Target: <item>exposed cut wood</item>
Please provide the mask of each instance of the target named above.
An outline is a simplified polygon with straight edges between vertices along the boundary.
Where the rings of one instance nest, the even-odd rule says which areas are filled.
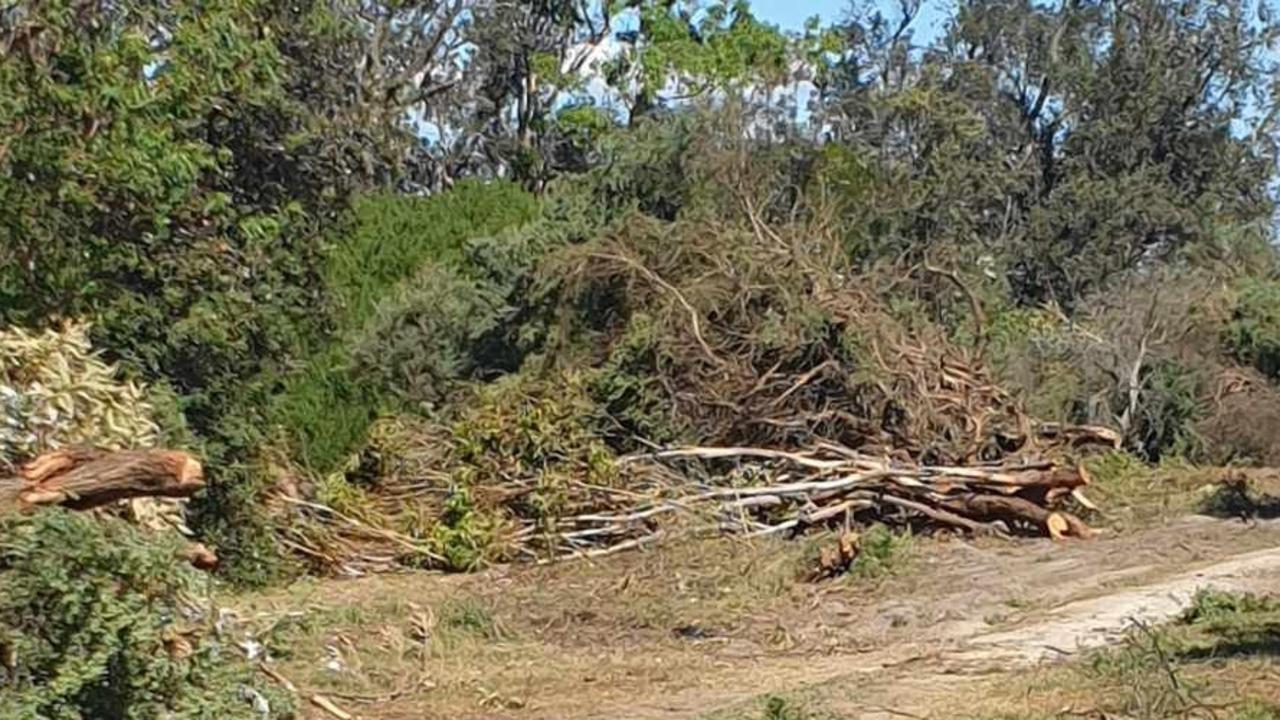
[[[97,508],[125,499],[141,497],[188,497],[204,487],[203,473],[200,463],[188,453],[173,450],[109,451],[73,447],[46,453],[20,467],[18,477],[0,478],[0,512],[26,512],[42,506],[61,506],[77,510]]]

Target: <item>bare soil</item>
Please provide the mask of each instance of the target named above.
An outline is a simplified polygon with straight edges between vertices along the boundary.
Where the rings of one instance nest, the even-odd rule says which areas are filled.
[[[234,598],[239,629],[267,647],[272,666],[306,691],[322,692],[357,718],[375,719],[430,718],[539,720],[725,718],[760,718],[759,698],[773,693],[810,699],[826,716],[843,718],[972,717],[986,713],[981,701],[1023,669],[1064,660],[1115,639],[1133,617],[1156,621],[1175,615],[1200,586],[1280,594],[1280,521],[1226,519],[1184,515],[1164,524],[1115,532],[1090,541],[921,539],[887,576],[809,583],[799,580],[814,550],[802,542],[721,540],[671,545],[600,562],[501,568],[469,576],[409,575],[305,583],[264,595]]]

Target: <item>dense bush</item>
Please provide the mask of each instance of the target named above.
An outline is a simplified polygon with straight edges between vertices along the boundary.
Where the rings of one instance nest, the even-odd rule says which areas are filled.
[[[1229,351],[1242,362],[1250,364],[1270,378],[1280,379],[1280,282],[1271,279],[1247,278],[1239,283],[1237,300],[1229,322],[1224,332],[1224,340]]]
[[[424,264],[430,263],[465,272],[467,241],[531,221],[540,214],[537,199],[514,184],[466,182],[458,185],[449,192],[429,197],[409,197],[385,194],[359,198],[354,207],[355,222],[350,232],[341,238],[327,260],[325,278],[342,309],[342,326],[350,330],[359,330],[380,302],[401,282],[410,280]]]
[[[377,413],[396,409],[402,402],[438,398],[445,384],[465,372],[472,343],[496,325],[503,294],[466,280],[483,272],[468,261],[468,241],[525,223],[538,214],[538,202],[515,185],[464,183],[452,192],[427,198],[380,195],[359,199],[350,232],[335,245],[327,261],[325,279],[339,306],[333,340],[314,349],[306,363],[287,378],[281,393],[273,399],[266,423],[285,428],[293,439],[298,458],[310,469],[327,473],[337,468],[360,444]]]
[[[292,717],[292,700],[265,682],[234,646],[216,638],[206,578],[176,559],[178,546],[158,538],[145,538],[127,524],[50,510],[27,519],[6,519],[0,527],[0,670],[0,717],[18,719],[77,720],[202,720]]]
[[[79,3],[61,0],[30,7],[0,29],[21,38],[23,27],[40,27],[25,52],[7,52],[0,61],[0,126],[8,129],[0,163],[0,321],[38,327],[64,317],[92,319],[95,343],[150,379],[163,378],[182,396],[184,413],[195,429],[209,434],[238,401],[244,381],[294,358],[300,341],[322,325],[318,221],[341,208],[341,195],[319,177],[329,172],[305,129],[308,111],[291,100],[281,80],[289,69],[268,34],[258,33],[263,7],[249,0],[201,4],[180,1],[136,10],[117,4],[85,14]]]
[[[363,330],[353,341],[354,372],[406,402],[425,407],[442,399],[457,380],[470,376],[483,359],[472,356],[483,337],[494,330],[502,318],[505,298],[486,282],[466,279],[442,266],[428,263],[379,304]]]

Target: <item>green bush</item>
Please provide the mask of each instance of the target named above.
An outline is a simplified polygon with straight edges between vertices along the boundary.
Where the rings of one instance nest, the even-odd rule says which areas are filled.
[[[1201,399],[1201,379],[1196,372],[1172,361],[1161,361],[1150,367],[1140,394],[1130,442],[1147,460],[1158,461],[1170,455],[1186,456],[1195,454],[1198,442],[1195,426],[1203,414]]]
[[[401,399],[418,406],[441,401],[452,382],[470,375],[484,361],[474,354],[481,340],[498,326],[505,310],[503,294],[487,282],[468,280],[441,266],[430,264],[423,267],[379,304],[363,330],[352,343],[356,374]]]
[[[325,277],[339,307],[334,342],[315,350],[304,365],[286,379],[282,392],[271,401],[270,424],[285,428],[294,440],[296,457],[312,470],[322,473],[335,471],[365,439],[371,422],[382,412],[396,409],[404,400],[417,401],[439,397],[444,382],[466,373],[471,346],[497,323],[500,293],[463,278],[482,273],[468,263],[469,241],[533,219],[539,210],[536,199],[513,184],[466,182],[451,191],[426,198],[380,195],[361,198],[356,204],[351,234],[338,243],[328,258]]]
[[[595,432],[599,417],[580,377],[566,374],[543,380],[514,375],[483,387],[452,428],[455,478],[462,485],[518,480],[532,481],[534,491],[510,504],[508,509],[520,516],[551,521],[568,510],[569,488],[576,484],[613,486],[618,474],[612,453]]]
[[[355,221],[351,234],[339,242],[328,258],[325,276],[327,284],[341,306],[341,326],[349,330],[361,328],[392,289],[415,274],[425,263],[435,263],[448,268],[462,269],[466,259],[466,242],[472,238],[496,234],[506,228],[531,221],[539,215],[539,201],[518,186],[503,182],[488,183],[464,182],[447,192],[427,197],[408,197],[396,195],[375,195],[359,199],[355,204]]]
[[[1275,379],[1280,378],[1280,282],[1268,279],[1247,278],[1239,283],[1238,294],[1232,316],[1224,333],[1224,341],[1227,348],[1239,361],[1253,366],[1269,378]]]
[[[221,642],[214,634],[205,578],[175,558],[178,548],[172,541],[146,538],[126,523],[49,510],[27,519],[7,519],[0,530],[0,648],[5,661],[0,668],[0,718],[56,720],[207,720],[292,717],[291,699],[265,683],[234,647]]]

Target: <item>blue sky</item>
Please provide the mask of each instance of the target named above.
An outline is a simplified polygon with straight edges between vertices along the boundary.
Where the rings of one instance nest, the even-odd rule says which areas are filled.
[[[763,20],[774,23],[787,30],[799,30],[807,18],[817,15],[826,23],[842,19],[851,6],[850,0],[751,0],[751,6],[756,15]],[[924,0],[915,26],[918,40],[933,36],[940,30],[942,19],[947,16],[950,5],[949,0]],[[890,14],[896,11],[897,3],[892,0],[879,0]]]
[[[849,5],[848,0],[752,0],[751,5],[758,17],[777,24],[787,29],[799,29],[804,21],[815,14],[821,16],[824,21],[830,21],[838,19],[844,14]]]

